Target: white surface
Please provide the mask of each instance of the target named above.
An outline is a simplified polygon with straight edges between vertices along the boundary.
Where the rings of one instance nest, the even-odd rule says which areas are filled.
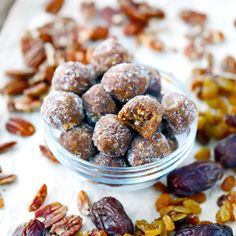
[[[159,216],[154,207],[154,203],[158,194],[155,190],[151,188],[142,190],[135,192],[124,192],[108,191],[99,188],[95,185],[83,180],[78,176],[66,169],[62,166],[53,164],[45,158],[41,156],[37,146],[43,142],[43,135],[42,122],[38,113],[30,115],[22,115],[33,122],[37,127],[37,132],[33,137],[22,139],[8,134],[5,130],[5,122],[9,116],[5,106],[5,101],[1,96],[0,101],[0,143],[5,141],[14,139],[20,141],[16,148],[10,152],[0,156],[0,163],[5,173],[15,173],[18,177],[17,183],[9,186],[0,187],[5,203],[5,208],[0,211],[0,236],[9,235],[17,224],[27,221],[32,216],[27,211],[27,205],[32,199],[39,187],[45,182],[48,186],[48,195],[45,204],[55,201],[59,201],[69,206],[69,213],[78,213],[76,205],[76,200],[77,192],[81,189],[87,191],[92,201],[96,201],[105,196],[113,196],[120,200],[133,220],[144,218],[150,221]],[[229,53],[236,56],[236,31],[233,27],[233,20],[235,16],[236,0],[228,0],[224,2],[221,0],[194,0],[190,1],[180,0],[167,0],[158,2],[167,12],[167,20],[160,23],[160,27],[167,28],[166,33],[161,35],[168,41],[169,48],[177,48],[181,51],[186,42],[183,35],[188,28],[178,19],[178,13],[180,9],[188,7],[204,11],[209,14],[209,25],[211,28],[223,30],[226,36],[226,41],[223,45],[211,47],[212,52],[218,59]],[[52,18],[43,11],[44,0],[18,0],[12,9],[3,29],[0,36],[0,83],[4,82],[5,78],[3,73],[6,68],[19,68],[23,66],[19,48],[19,38],[25,29],[36,26]],[[122,42],[136,55],[138,60],[144,63],[158,67],[165,71],[173,73],[176,77],[187,83],[190,76],[190,62],[179,53],[168,52],[164,54],[153,53],[147,49],[136,49],[131,38],[126,41],[122,38]],[[203,211],[200,219],[214,221],[215,214],[218,209],[216,202],[217,197],[221,195],[218,184],[207,192],[209,197],[207,203],[202,205]],[[68,0],[60,15],[71,15],[79,19],[78,0]],[[85,223],[84,229],[88,229],[90,224],[88,219],[84,219]],[[231,224],[236,232],[236,224]],[[108,5],[114,1],[106,1]],[[154,4],[158,1],[154,0],[152,2]],[[99,1],[100,5],[104,1]]]

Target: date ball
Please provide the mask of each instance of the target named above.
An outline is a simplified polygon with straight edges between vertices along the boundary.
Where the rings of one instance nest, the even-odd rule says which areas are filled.
[[[93,133],[93,129],[88,125],[86,124],[82,124],[81,126],[74,128],[71,130],[67,132],[63,132],[60,137],[59,141],[62,146],[72,153],[76,155],[80,158],[87,160],[89,158],[93,157],[96,153],[96,149],[93,143],[92,137]]]
[[[151,139],[145,139],[145,138],[138,136],[140,137],[135,138],[131,145],[131,148],[128,153],[128,161],[131,166],[138,166],[147,164],[158,160],[170,154],[170,147],[167,140],[164,135],[160,133],[156,133]]]
[[[83,107],[82,99],[78,96],[77,95],[70,92],[56,91],[52,91],[49,95],[45,97],[43,103],[41,107],[41,113],[44,120],[47,124],[53,127],[62,131],[66,131],[71,129],[80,124],[81,124],[84,118]]]
[[[159,102],[154,98],[150,96],[146,95],[140,95],[133,98],[126,103],[120,111],[118,115],[119,119],[125,124],[131,127],[136,130],[139,134],[145,138],[150,139],[156,132],[161,122],[162,118],[163,111],[161,106]]]
[[[89,122],[93,123],[97,122],[100,117],[107,114],[115,114],[117,111],[116,105],[109,93],[106,92],[101,84],[97,84],[97,85],[92,86],[87,92],[83,94],[82,98],[86,113],[87,119],[88,117]]]
[[[108,114],[100,118],[96,124],[95,127],[93,136],[93,140],[95,145],[98,149],[101,152],[106,155],[113,156],[123,156],[127,150],[129,145],[130,144],[132,140],[132,136],[130,131],[128,127],[121,123],[117,116],[117,115]]]
[[[148,85],[149,78],[148,77],[147,71],[143,67],[136,65],[128,63],[122,63],[111,68],[105,73],[101,81],[102,84],[105,90],[111,94],[114,98],[122,103],[126,102],[130,99],[145,92]]]
[[[66,62],[58,66],[53,76],[52,83],[53,88],[56,90],[63,91],[67,91],[75,93],[79,95],[83,94],[92,84],[94,79],[95,79],[95,72],[93,67],[77,62]]]
[[[160,73],[156,70],[152,68],[146,67],[146,68],[148,75],[149,79],[148,86],[146,90],[146,94],[149,94],[155,97],[156,97],[160,96],[161,92],[161,78]]]
[[[113,167],[126,167],[128,166],[127,163],[126,159],[123,157],[119,157],[107,156],[101,153],[97,154],[92,160],[92,162],[93,162],[99,165]]]
[[[95,49],[92,55],[91,62],[95,67],[97,72],[100,74],[104,73],[106,71],[111,67],[117,64],[119,64],[123,62],[127,62],[131,61],[131,57],[128,52],[117,40],[110,38],[106,40],[96,48]]]
[[[185,132],[189,127],[194,120],[197,114],[197,110],[196,106],[192,100],[191,100],[186,96],[181,94],[175,93],[169,93],[164,95],[162,101],[162,105],[164,112],[164,116],[167,120],[169,123],[175,134],[179,134]]]

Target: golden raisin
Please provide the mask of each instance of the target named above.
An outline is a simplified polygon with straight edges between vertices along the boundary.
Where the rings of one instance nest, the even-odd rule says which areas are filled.
[[[204,203],[207,199],[206,194],[202,192],[200,192],[190,197],[191,199],[199,203],[199,204]]]
[[[168,190],[166,185],[159,181],[158,182],[154,184],[154,188],[158,191],[162,193],[168,193]]]
[[[210,158],[210,153],[211,155],[210,150],[208,147],[204,147],[202,148],[196,152],[194,157],[196,157],[194,158],[201,161],[204,160],[209,160]]]
[[[160,195],[157,199],[155,204],[157,212],[158,211],[162,210],[161,209],[171,205],[173,201],[172,197],[168,194],[166,193],[164,193]]]
[[[232,190],[232,189],[236,184],[236,180],[234,176],[230,175],[231,176],[227,176],[224,180],[221,185],[221,188],[222,190],[227,192]]]

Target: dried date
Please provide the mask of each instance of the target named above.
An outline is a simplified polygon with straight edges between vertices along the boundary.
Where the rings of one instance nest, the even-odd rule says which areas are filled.
[[[209,161],[198,161],[186,166],[181,167],[173,171],[168,175],[167,179],[167,183],[169,191],[182,196],[190,196],[210,188],[221,178],[223,174],[223,170],[222,166],[218,163],[213,162]]]
[[[109,235],[122,235],[126,233],[133,234],[133,226],[132,222],[124,210],[124,209],[121,203],[116,199],[112,197],[105,197],[93,204],[91,209],[90,216],[91,219],[98,229],[102,229],[103,230]]]

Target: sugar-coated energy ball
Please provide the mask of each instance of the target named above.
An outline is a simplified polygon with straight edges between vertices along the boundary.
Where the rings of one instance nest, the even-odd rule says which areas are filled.
[[[120,111],[118,115],[119,119],[125,124],[131,127],[137,131],[139,132],[139,134],[145,138],[150,139],[156,132],[161,122],[162,118],[163,111],[160,103],[154,98],[150,96],[146,95],[140,95],[133,98],[126,103]]]
[[[123,157],[119,157],[107,156],[101,153],[97,154],[92,160],[92,162],[93,162],[99,165],[113,167],[126,167],[128,166],[127,163],[126,159]]]
[[[88,91],[83,94],[82,98],[86,113],[87,118],[89,122],[93,123],[97,122],[100,117],[105,115],[108,114],[115,114],[117,111],[116,103],[113,100],[109,93],[106,92],[101,84],[97,84],[97,85],[92,86]]]
[[[144,67],[129,63],[123,63],[112,67],[105,73],[101,81],[102,84],[105,90],[111,94],[114,98],[122,103],[126,102],[135,96],[143,94],[145,92],[148,85],[149,78],[147,72]]]
[[[162,105],[164,112],[164,116],[167,120],[169,123],[175,134],[179,134],[184,132],[188,129],[190,125],[194,120],[197,114],[197,109],[195,103],[190,99],[186,96],[181,94],[175,93],[169,93],[164,95],[162,101]]]
[[[167,140],[163,134],[157,132],[151,139],[145,139],[145,138],[138,136],[140,137],[135,138],[131,145],[131,149],[128,152],[128,160],[130,165],[133,166],[138,166],[147,164],[158,160],[170,154],[170,148]]]
[[[84,119],[83,106],[82,99],[78,96],[75,94],[70,92],[56,91],[52,91],[49,95],[45,97],[43,103],[41,107],[41,113],[44,120],[47,124],[53,127],[62,131],[66,131],[82,123],[83,119]]]
[[[82,124],[81,126],[73,128],[73,129],[67,132],[63,132],[61,135],[59,140],[61,145],[69,151],[79,157],[86,160],[92,157],[96,154],[96,149],[93,143],[92,137],[93,133],[93,129],[88,125],[86,124]]]
[[[52,87],[56,90],[73,92],[79,95],[83,94],[93,83],[93,81],[95,78],[95,71],[92,65],[85,65],[79,62],[65,62],[57,67],[53,76],[52,81]]]
[[[109,115],[102,116],[98,121],[95,126],[93,137],[93,140],[95,145],[98,149],[101,152],[106,155],[113,156],[123,156],[127,150],[132,140],[132,136],[130,131],[128,127],[121,123],[117,116],[118,115],[107,114]]]
[[[116,39],[110,38],[101,43],[97,48],[96,47],[92,55],[91,62],[95,67],[97,72],[101,74],[108,70],[111,67],[117,64],[118,64],[131,61],[131,57],[128,52]]]

